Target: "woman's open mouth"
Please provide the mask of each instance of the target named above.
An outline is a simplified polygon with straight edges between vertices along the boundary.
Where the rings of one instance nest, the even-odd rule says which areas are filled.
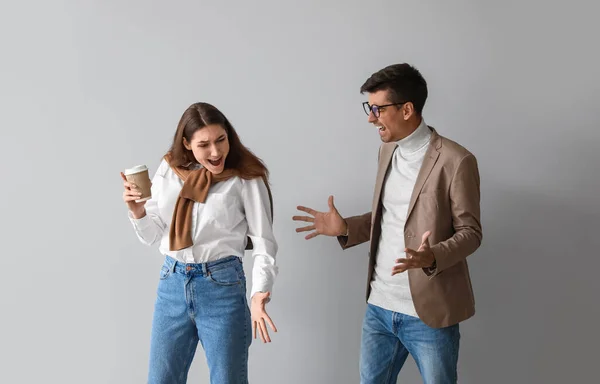
[[[219,158],[215,160],[209,159],[208,158],[208,162],[212,165],[216,167],[220,166],[222,163],[222,157]]]

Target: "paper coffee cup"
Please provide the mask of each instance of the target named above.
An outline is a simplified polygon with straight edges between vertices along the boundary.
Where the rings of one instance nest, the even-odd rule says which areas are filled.
[[[137,188],[142,194],[139,199],[135,200],[137,203],[145,201],[151,198],[151,181],[149,175],[148,168],[144,165],[137,165],[124,171],[124,174],[128,182],[135,184]]]

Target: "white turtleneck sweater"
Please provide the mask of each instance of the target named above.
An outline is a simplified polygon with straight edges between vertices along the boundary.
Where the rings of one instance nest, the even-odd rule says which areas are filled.
[[[382,203],[381,236],[379,240],[373,279],[371,283],[371,292],[368,302],[388,310],[412,316],[418,317],[412,300],[407,271],[391,277],[392,269],[396,264],[394,260],[405,257],[404,228],[411,196],[426,152],[431,138],[431,132],[423,119],[418,128],[409,136],[396,142],[397,146],[393,154],[390,167],[385,179],[381,197]]]

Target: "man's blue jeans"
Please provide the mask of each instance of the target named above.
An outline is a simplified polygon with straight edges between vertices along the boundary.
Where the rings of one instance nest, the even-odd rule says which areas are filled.
[[[199,340],[204,350],[210,373],[210,384],[248,384],[248,350],[251,343],[251,320],[246,295],[246,281],[241,260],[234,256],[213,262],[198,264],[185,264],[167,256],[160,273],[160,278],[153,317],[148,384],[184,384]]]
[[[372,305],[368,304],[363,323],[360,365],[361,384],[395,384],[399,373],[409,353],[415,360],[425,384],[457,384],[457,367],[460,335],[458,324],[445,328],[437,329],[429,327],[418,318],[394,312]]]

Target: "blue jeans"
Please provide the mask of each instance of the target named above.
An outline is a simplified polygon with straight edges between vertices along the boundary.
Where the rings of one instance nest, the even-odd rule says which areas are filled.
[[[457,384],[457,367],[460,335],[458,324],[445,328],[437,329],[429,327],[418,318],[394,312],[372,305],[368,304],[363,323],[360,365],[361,384],[395,384],[399,373],[409,353],[414,358],[425,384]]]
[[[152,327],[148,384],[184,384],[199,340],[204,350],[210,373],[210,384],[248,384],[248,352],[251,341],[251,326],[250,313],[246,297],[246,281],[241,259],[235,256],[212,262],[200,264],[185,264],[167,256],[160,273]]]

